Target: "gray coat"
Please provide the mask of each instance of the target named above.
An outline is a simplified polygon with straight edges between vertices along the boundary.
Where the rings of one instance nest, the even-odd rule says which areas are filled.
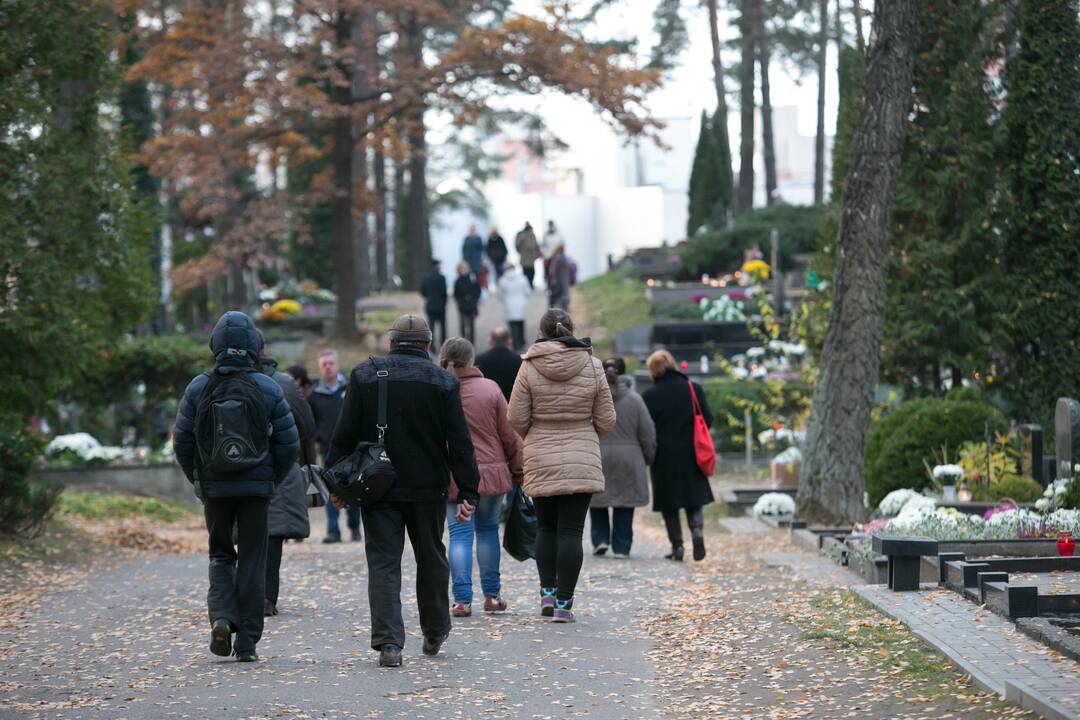
[[[656,447],[655,427],[641,396],[632,389],[633,382],[630,377],[620,376],[612,390],[616,414],[616,424],[614,430],[600,441],[605,487],[605,492],[593,496],[591,507],[638,507],[647,505],[649,501],[649,487],[645,465],[653,463]]]
[[[299,464],[294,464],[291,470],[277,486],[270,502],[268,513],[268,536],[296,539],[311,535],[306,492],[307,488]],[[274,363],[264,360],[264,372],[271,375],[281,388],[292,411],[300,438],[301,450],[300,462],[314,462],[308,456],[313,454],[314,419],[310,408],[291,378],[287,374],[273,371]]]

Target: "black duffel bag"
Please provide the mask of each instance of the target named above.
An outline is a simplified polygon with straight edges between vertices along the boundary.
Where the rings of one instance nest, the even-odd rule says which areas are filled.
[[[389,374],[387,370],[379,370],[373,358],[372,363],[376,370],[378,389],[377,424],[378,438],[376,442],[360,442],[352,453],[342,458],[324,473],[323,477],[332,493],[349,504],[367,507],[378,503],[385,497],[396,482],[396,471],[386,451],[384,443],[387,426],[387,384]]]
[[[515,486],[511,501],[509,513],[504,531],[503,547],[513,558],[519,561],[524,561],[535,557],[535,546],[537,531],[537,523],[534,506],[530,498],[526,496],[520,486]]]

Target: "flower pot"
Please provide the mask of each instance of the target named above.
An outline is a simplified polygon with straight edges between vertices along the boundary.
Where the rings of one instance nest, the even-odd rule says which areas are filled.
[[[1059,536],[1057,543],[1057,548],[1060,556],[1072,556],[1075,551],[1075,541],[1070,532],[1062,532]]]
[[[957,489],[955,485],[944,485],[942,488],[942,500],[947,503],[956,502],[957,496]]]

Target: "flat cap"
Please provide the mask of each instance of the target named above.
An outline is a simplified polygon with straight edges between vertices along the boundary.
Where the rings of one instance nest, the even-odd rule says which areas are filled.
[[[393,324],[389,332],[391,342],[418,343],[423,343],[432,341],[432,333],[426,320],[416,314],[407,314],[398,318]]]

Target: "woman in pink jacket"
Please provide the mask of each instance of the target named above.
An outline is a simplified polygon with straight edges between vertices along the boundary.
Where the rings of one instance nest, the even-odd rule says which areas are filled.
[[[448,515],[450,541],[449,560],[453,582],[454,603],[451,613],[456,617],[469,617],[472,613],[472,548],[474,535],[486,612],[501,612],[507,610],[507,604],[500,596],[500,555],[499,526],[503,496],[522,480],[522,441],[508,423],[506,401],[498,385],[474,367],[475,347],[468,341],[458,336],[445,340],[440,351],[439,364],[456,375],[461,382],[461,400],[473,443],[480,472],[480,499],[474,514],[468,522],[458,522],[454,517],[457,488],[451,481],[450,507],[454,509]]]

